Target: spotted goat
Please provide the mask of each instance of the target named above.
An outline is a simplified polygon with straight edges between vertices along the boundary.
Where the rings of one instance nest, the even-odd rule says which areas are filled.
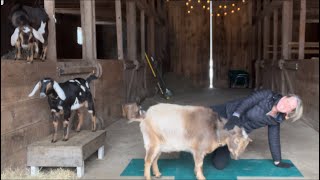
[[[81,107],[87,107],[88,111],[91,115],[92,125],[92,131],[96,131],[96,118],[94,105],[93,98],[91,93],[89,83],[93,80],[98,78],[91,74],[88,78],[84,79],[82,78],[78,78],[72,79],[62,83],[58,83],[51,78],[45,78],[39,81],[35,86],[32,92],[27,96],[31,97],[34,96],[36,92],[40,89],[40,98],[48,97],[48,102],[51,110],[53,121],[54,131],[52,139],[52,143],[57,142],[57,136],[58,122],[59,116],[63,114],[64,117],[63,126],[64,131],[63,136],[63,141],[67,141],[69,136],[69,122],[72,110],[77,110],[79,121],[76,131],[79,132],[83,123],[84,114],[80,110]]]
[[[144,147],[146,151],[144,170],[144,175],[147,180],[151,179],[150,170],[152,164],[153,174],[157,177],[161,177],[157,162],[162,152],[175,152],[183,151],[190,152],[193,156],[195,164],[194,171],[197,179],[205,179],[202,169],[203,164],[203,160],[206,154],[213,152],[216,148],[227,145],[233,159],[238,159],[239,157],[244,151],[251,140],[243,129],[236,126],[230,131],[223,128],[227,120],[220,117],[209,108],[198,106],[185,106],[173,104],[168,104],[162,103],[150,107],[141,119],[138,112],[135,113],[138,118],[131,117],[130,122],[136,121],[140,122],[140,127],[142,134],[144,143]]]
[[[15,59],[21,59],[21,48],[26,49],[28,53],[27,60],[28,63],[32,63],[34,58],[38,58],[39,54],[39,48],[40,42],[42,45],[42,50],[40,58],[41,60],[45,60],[47,51],[48,27],[46,26],[49,19],[48,15],[43,8],[36,8],[19,4],[15,4],[17,5],[13,6],[9,14],[9,18],[11,22],[15,29],[11,37],[11,45],[16,47],[16,52]]]

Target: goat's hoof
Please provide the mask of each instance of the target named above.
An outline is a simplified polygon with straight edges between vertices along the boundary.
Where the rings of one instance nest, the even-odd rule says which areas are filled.
[[[81,132],[79,131],[81,130],[76,130],[77,133]]]
[[[62,142],[63,141],[68,141],[68,138],[63,138]]]
[[[54,143],[58,141],[56,140],[54,140],[52,139],[51,143]]]
[[[163,175],[160,173],[156,173],[155,176],[157,178],[159,178]]]
[[[96,129],[92,129],[92,132],[96,132]]]

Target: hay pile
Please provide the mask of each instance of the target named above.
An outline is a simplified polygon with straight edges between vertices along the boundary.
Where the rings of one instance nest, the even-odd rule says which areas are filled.
[[[69,169],[55,168],[45,168],[47,169],[42,169],[37,176],[31,176],[30,173],[30,169],[8,169],[4,170],[1,174],[1,179],[77,179],[77,177],[75,171]]]

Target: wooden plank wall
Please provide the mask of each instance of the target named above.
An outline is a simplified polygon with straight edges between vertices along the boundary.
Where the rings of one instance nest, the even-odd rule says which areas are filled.
[[[50,133],[52,124],[50,121],[50,110],[46,99],[39,99],[39,94],[31,98],[28,97],[28,95],[39,80],[44,77],[49,77],[56,78],[56,63],[50,62],[28,64],[24,61],[1,60],[1,171],[5,167],[16,167],[26,163],[26,145],[48,135]]]
[[[209,79],[209,45],[210,41],[209,26],[209,12],[200,8],[194,8],[191,14],[187,14],[186,8],[184,2],[170,2],[168,6],[169,34],[170,57],[171,63],[171,71],[189,78],[193,81],[195,85],[202,87],[208,87]],[[213,22],[213,50],[214,72],[214,87],[228,87],[228,70],[233,69],[239,69],[247,71],[250,73],[252,72],[252,62],[250,46],[250,38],[248,32],[250,31],[251,17],[248,16],[248,6],[241,6],[242,10],[231,15],[223,16],[218,17],[214,15]]]
[[[179,1],[177,2],[172,2],[168,3],[169,39],[168,38],[169,43],[170,53],[171,71],[179,75],[181,75],[191,79],[195,85],[202,87],[209,87],[209,42],[209,12],[198,8],[190,14],[187,14],[186,8],[184,2]]]

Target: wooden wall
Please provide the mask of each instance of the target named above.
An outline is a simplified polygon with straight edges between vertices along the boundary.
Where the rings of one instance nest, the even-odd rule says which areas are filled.
[[[170,52],[171,71],[179,75],[185,76],[194,82],[194,84],[200,87],[208,87],[209,85],[209,17],[209,13],[201,9],[193,11],[191,14],[187,14],[187,11],[185,7],[185,2],[180,1],[176,2],[170,2],[166,4],[168,4],[168,30],[169,36],[168,40]]]
[[[172,2],[168,3],[169,39],[170,59],[171,67],[171,71],[189,78],[199,87],[209,87],[209,58],[210,28],[209,11],[198,8],[194,8],[190,14],[187,13],[185,2]],[[242,10],[231,15],[216,17],[218,16],[213,16],[213,52],[214,74],[214,87],[228,87],[228,70],[234,69],[245,70],[252,76],[252,59],[251,55],[252,51],[250,48],[250,32],[251,18],[248,14],[248,6],[241,6]]]
[[[23,61],[1,60],[1,171],[4,167],[8,167],[12,166],[15,167],[26,163],[26,148],[28,144],[48,135],[50,133],[52,124],[49,119],[50,115],[50,110],[46,99],[39,99],[39,95],[29,98],[28,95],[32,90],[35,84],[43,77],[49,77],[56,78],[56,64],[51,62],[28,64]]]

